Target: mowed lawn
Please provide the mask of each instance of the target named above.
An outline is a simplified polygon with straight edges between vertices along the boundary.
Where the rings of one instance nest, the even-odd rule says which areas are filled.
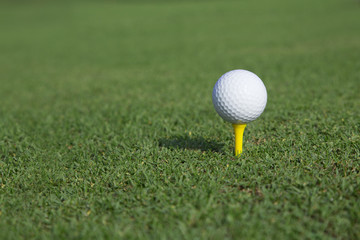
[[[44,1],[7,1],[0,4],[0,239],[360,239],[360,1],[350,0],[289,1],[285,0],[264,1],[171,1],[60,1],[51,3]],[[224,122],[213,109],[211,94],[216,80],[224,73],[233,69],[246,69],[258,74],[268,89],[268,104],[261,117],[247,126],[244,137],[244,151],[239,159],[233,156],[234,137],[231,124]]]

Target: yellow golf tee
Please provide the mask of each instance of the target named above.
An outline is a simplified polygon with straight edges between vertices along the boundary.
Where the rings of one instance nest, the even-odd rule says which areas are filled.
[[[235,155],[238,156],[242,153],[243,137],[244,130],[246,126],[246,124],[233,124],[234,131],[235,135]]]

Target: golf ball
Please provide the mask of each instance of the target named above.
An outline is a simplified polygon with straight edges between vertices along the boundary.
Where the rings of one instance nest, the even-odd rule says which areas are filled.
[[[246,70],[233,70],[226,73],[220,77],[213,88],[212,99],[216,112],[226,121],[236,124],[247,123],[252,121],[259,117],[264,110],[267,102],[267,92],[265,86],[260,78],[255,74]]]

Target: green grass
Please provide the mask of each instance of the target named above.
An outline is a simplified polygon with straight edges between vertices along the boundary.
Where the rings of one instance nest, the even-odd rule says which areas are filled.
[[[1,3],[0,15],[0,239],[360,239],[360,3],[352,0],[245,1],[155,1],[151,4],[144,1],[67,2]],[[263,79],[268,91],[268,104],[261,117],[246,127],[243,154],[239,159],[233,156],[233,134],[231,124],[223,122],[213,109],[211,98],[212,88],[219,77],[227,71],[238,68],[251,70]]]

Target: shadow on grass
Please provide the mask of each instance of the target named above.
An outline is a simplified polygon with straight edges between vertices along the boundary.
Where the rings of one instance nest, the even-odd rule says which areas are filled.
[[[163,138],[159,139],[159,145],[170,149],[181,149],[196,150],[207,151],[218,152],[222,152],[222,149],[224,145],[215,141],[204,139],[206,138],[200,137],[191,137],[187,135],[181,136],[182,135],[179,135],[168,138]]]

